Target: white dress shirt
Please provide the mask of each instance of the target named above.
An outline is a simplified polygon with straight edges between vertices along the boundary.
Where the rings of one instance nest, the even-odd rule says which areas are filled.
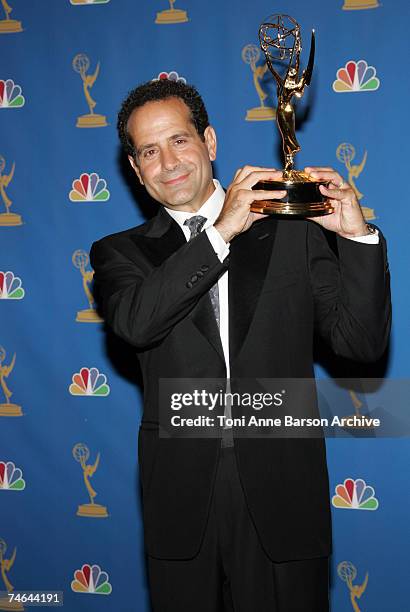
[[[188,242],[191,234],[188,226],[184,225],[185,220],[197,215],[201,215],[207,219],[201,231],[206,231],[212,246],[221,262],[225,259],[229,252],[229,244],[226,243],[213,225],[219,215],[224,203],[225,193],[218,180],[214,179],[215,190],[210,197],[201,207],[197,212],[193,213],[172,210],[165,207],[165,209],[181,228]],[[226,375],[228,380],[230,376],[229,351],[229,322],[228,299],[228,270],[221,275],[218,281],[219,302],[220,314],[220,324],[219,328],[226,367]]]

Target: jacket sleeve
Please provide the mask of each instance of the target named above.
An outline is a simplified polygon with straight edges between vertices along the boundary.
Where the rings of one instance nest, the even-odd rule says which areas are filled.
[[[364,244],[337,236],[338,257],[334,254],[327,241],[322,228],[313,222],[308,222],[307,242],[309,270],[315,309],[315,327],[337,355],[364,362],[374,361],[380,358],[387,347],[391,325],[390,277],[387,256],[386,242],[379,229],[379,244]]]
[[[208,291],[225,269],[224,265],[220,262],[205,232],[182,246],[158,266],[154,268],[140,250],[136,246],[132,258],[126,255],[124,249],[108,237],[92,244],[90,255],[91,264],[94,269],[94,294],[98,305],[106,321],[116,334],[140,349],[147,348],[164,338],[178,322],[182,320],[192,309],[202,295]]]

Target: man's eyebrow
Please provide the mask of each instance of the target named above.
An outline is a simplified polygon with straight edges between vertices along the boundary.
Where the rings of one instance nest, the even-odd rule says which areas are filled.
[[[192,135],[187,131],[181,131],[174,134],[167,138],[169,142],[183,136],[184,137],[189,137]],[[140,155],[143,151],[153,147],[157,146],[157,143],[149,143],[144,145],[143,145],[137,149],[137,155]]]

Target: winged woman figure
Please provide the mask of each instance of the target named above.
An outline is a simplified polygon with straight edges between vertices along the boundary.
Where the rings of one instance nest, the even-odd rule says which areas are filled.
[[[13,177],[15,169],[15,163],[13,163],[12,169],[8,175],[2,173],[3,169],[4,171],[5,163],[4,158],[0,157],[0,195],[4,203],[7,213],[9,213],[9,210],[12,204],[12,202],[8,197],[6,193],[5,189],[11,181]]]

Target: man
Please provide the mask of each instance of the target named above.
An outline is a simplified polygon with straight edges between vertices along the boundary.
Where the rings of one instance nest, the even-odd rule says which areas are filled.
[[[251,190],[260,179],[279,179],[280,171],[248,166],[238,170],[226,193],[212,176],[212,162],[216,156],[216,137],[199,94],[190,86],[168,81],[155,81],[137,87],[123,103],[118,122],[120,138],[136,176],[160,206],[157,216],[140,226],[105,238],[93,244],[90,258],[95,271],[95,288],[106,320],[116,333],[138,349],[144,384],[144,410],[138,439],[145,535],[152,606],[155,612],[296,612],[323,612],[328,610],[328,558],[331,548],[329,496],[324,440],[320,439],[256,439],[235,437],[227,427],[219,438],[164,438],[159,436],[159,379],[198,378],[313,378],[312,343],[314,326],[337,353],[356,360],[371,361],[380,357],[386,347],[390,326],[389,279],[385,243],[380,233],[366,224],[353,191],[332,168],[307,168],[312,176],[329,180],[329,188],[320,187],[335,207],[332,214],[312,221],[279,219],[249,212],[253,200],[282,198],[285,193]],[[321,225],[337,235],[338,258],[329,247]]]

